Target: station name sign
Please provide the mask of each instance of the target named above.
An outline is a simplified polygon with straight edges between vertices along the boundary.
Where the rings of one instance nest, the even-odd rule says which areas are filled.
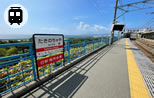
[[[33,37],[34,44],[35,54],[36,61],[37,67],[41,67],[49,64],[54,63],[63,59],[64,59],[64,36],[61,34],[34,34]]]

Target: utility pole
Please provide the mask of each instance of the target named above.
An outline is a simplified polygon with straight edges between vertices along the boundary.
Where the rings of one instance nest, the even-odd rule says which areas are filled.
[[[116,0],[114,13],[114,18],[112,24],[114,25],[116,22],[116,16],[117,12],[118,0]],[[112,45],[114,36],[114,32],[115,31],[111,30],[110,43],[110,45]]]

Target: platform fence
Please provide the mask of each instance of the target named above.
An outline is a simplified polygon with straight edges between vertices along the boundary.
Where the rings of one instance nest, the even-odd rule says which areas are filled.
[[[4,48],[7,52],[11,47],[15,47],[22,50],[22,52],[16,53],[14,55],[10,55],[5,57],[1,57],[0,55],[0,95],[7,94],[5,93],[12,92],[16,89],[30,82],[38,79],[36,71],[36,67],[34,55],[33,44],[34,43],[30,42],[28,43],[18,43],[4,44],[0,44],[0,48]],[[89,53],[97,49],[109,44],[109,37],[100,37],[102,38],[98,38],[80,39],[69,39],[65,40],[64,50],[66,51],[64,53],[65,63],[66,64],[71,62],[76,59]],[[47,66],[41,67],[39,69],[39,76],[41,77],[45,75],[54,73],[59,68],[63,68],[61,67],[65,64],[59,61],[58,63],[54,63]],[[115,36],[114,41],[118,39]]]

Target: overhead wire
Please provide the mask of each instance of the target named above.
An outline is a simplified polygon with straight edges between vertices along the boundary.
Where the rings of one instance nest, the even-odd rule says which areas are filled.
[[[127,29],[127,27],[125,19],[125,15],[122,15],[122,20],[125,25],[125,29]],[[123,1],[121,0],[119,0],[119,6],[123,5]],[[121,13],[125,13],[122,11],[121,9]]]
[[[137,26],[137,28],[143,28],[152,24],[153,22],[151,20],[152,18],[150,16],[150,20],[148,17],[148,20],[147,20],[141,25]],[[146,2],[142,4],[144,5],[141,7],[145,7]],[[145,17],[147,18],[147,16]]]
[[[94,0],[90,0],[91,3],[96,9],[101,16],[104,15],[100,9],[97,5],[98,5],[96,1]]]

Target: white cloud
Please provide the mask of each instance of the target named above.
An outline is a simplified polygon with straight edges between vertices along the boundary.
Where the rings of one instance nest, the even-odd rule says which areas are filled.
[[[95,31],[107,30],[107,28],[103,26],[95,24],[94,27]]]
[[[77,29],[82,31],[86,31],[90,29],[90,25],[88,24],[83,23],[85,22],[80,22],[78,26],[77,25]]]
[[[86,18],[88,16],[76,16],[72,19],[74,20],[78,20]]]
[[[64,33],[66,32],[62,29],[53,27],[44,27],[40,29],[42,33],[43,32],[52,33],[57,33],[62,34],[60,33]]]
[[[77,25],[77,30],[84,32],[97,32],[108,31],[108,28],[104,27],[105,26],[95,24],[92,26],[83,22],[80,22],[78,26]]]
[[[41,30],[52,31],[60,31],[60,29],[58,28],[48,27],[45,27],[41,28]]]

